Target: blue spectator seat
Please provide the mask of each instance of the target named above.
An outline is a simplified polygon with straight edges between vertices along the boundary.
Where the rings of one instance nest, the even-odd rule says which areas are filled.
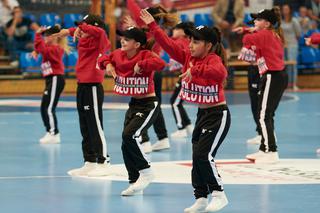
[[[76,51],[71,51],[69,54],[64,56],[64,60],[65,70],[66,73],[71,72],[72,72],[76,69],[75,68],[77,62],[78,56],[78,52]]]
[[[29,19],[33,22],[36,22],[37,21],[36,17],[32,14],[24,14],[24,17]]]
[[[212,27],[214,26],[214,23],[212,15],[209,13],[205,13],[204,16],[205,21],[207,22],[207,26]]]
[[[301,47],[300,58],[299,62],[302,64],[309,64],[316,63],[318,61],[319,55],[319,50],[311,47]]]
[[[207,20],[205,19],[203,14],[198,13],[194,15],[194,22],[195,26],[206,25],[208,25]]]
[[[253,25],[249,25],[248,22],[252,20],[252,18],[250,14],[251,13],[245,13],[244,16],[244,20],[243,21],[246,26],[251,26]]]
[[[69,36],[67,37],[68,43],[68,45],[74,48],[75,50],[77,45],[77,44],[78,43],[73,41],[73,37]]]
[[[19,60],[21,71],[24,72],[41,73],[41,67],[40,69],[42,58],[42,57],[40,54],[37,59],[35,59],[31,56],[30,52],[21,52],[20,55]]]
[[[83,15],[79,14],[65,14],[63,20],[63,22],[64,28],[68,28],[73,27],[75,26],[74,22],[80,20],[84,19],[83,18]]]
[[[61,19],[57,14],[53,13],[49,13],[45,14],[42,14],[40,17],[40,18],[39,22],[41,26],[52,26],[56,24],[61,24]]]
[[[181,14],[180,16],[181,22],[185,22],[190,21],[188,15],[186,14]]]

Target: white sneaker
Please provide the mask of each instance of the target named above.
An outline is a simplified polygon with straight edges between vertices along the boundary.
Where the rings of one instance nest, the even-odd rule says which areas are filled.
[[[45,144],[56,144],[61,142],[60,136],[59,132],[58,134],[51,134],[48,132],[47,132],[44,137],[42,137],[39,141],[40,143]]]
[[[279,161],[279,157],[278,152],[267,152],[262,155],[260,155],[255,159],[255,163],[258,164],[270,164],[277,163]]]
[[[260,150],[258,152],[251,154],[246,155],[246,159],[254,161],[254,159],[255,161],[257,157],[258,158],[260,156],[264,155],[265,152],[264,152]]]
[[[14,67],[18,67],[19,65],[19,61],[17,60],[10,62],[10,66]]]
[[[122,191],[121,194],[123,196],[130,196],[139,195],[143,195],[143,190],[136,190],[134,189],[133,184],[130,184],[128,188]]]
[[[317,154],[320,154],[320,149],[319,147],[316,151]]]
[[[88,173],[88,177],[94,177],[107,176],[112,174],[110,166],[110,163],[97,163],[95,168],[89,172]]]
[[[208,199],[206,198],[198,198],[195,203],[191,206],[185,209],[184,210],[185,213],[192,213],[205,212],[206,208],[208,205]]]
[[[254,137],[247,140],[247,144],[261,144],[262,136],[260,135],[258,135]]]
[[[46,132],[46,133],[43,137],[39,139],[39,142],[43,141],[47,138],[50,133],[48,132]]]
[[[142,149],[146,154],[149,153],[153,152],[152,151],[152,147],[150,142],[149,141],[147,142],[141,143]]]
[[[144,189],[154,180],[154,176],[153,172],[151,168],[147,168],[139,171],[140,175],[137,181],[132,185],[132,189],[135,191],[140,191]]]
[[[188,134],[191,135],[192,135],[194,128],[195,127],[191,124],[190,124],[185,127],[187,131]]]
[[[152,150],[155,151],[159,151],[165,149],[169,149],[170,147],[169,139],[168,138],[164,138],[164,139],[159,140],[155,143],[152,146]]]
[[[93,171],[96,168],[97,164],[98,163],[86,162],[85,162],[84,166],[80,168],[75,169],[68,171],[68,174],[71,176],[87,176],[89,172]]]
[[[224,191],[213,191],[212,194],[212,199],[209,204],[206,208],[205,211],[208,212],[215,212],[220,210],[225,207],[228,203],[228,200],[226,196]]]
[[[187,130],[185,129],[180,129],[182,130],[178,130],[170,135],[172,136],[170,137],[175,138],[184,138],[188,136]]]

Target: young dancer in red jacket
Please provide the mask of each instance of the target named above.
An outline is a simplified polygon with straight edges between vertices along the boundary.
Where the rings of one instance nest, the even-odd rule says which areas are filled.
[[[220,32],[215,28],[212,29],[205,26],[200,26],[194,29],[187,30],[184,32],[192,38],[189,46],[190,50],[185,50],[177,47],[176,43],[170,39],[164,31],[154,22],[154,18],[145,10],[141,10],[141,19],[147,24],[157,43],[174,59],[183,65],[182,86],[180,97],[188,102],[197,103],[199,107],[196,121],[192,137],[192,146],[193,150],[192,155],[192,184],[194,188],[194,193],[196,201],[192,206],[183,210],[186,212],[203,212],[218,211],[227,205],[228,201],[224,192],[221,178],[215,165],[214,158],[229,129],[231,121],[230,114],[225,99],[223,86],[227,76],[227,71],[224,64],[225,60],[225,53],[222,45]],[[208,206],[208,195],[213,196]]]
[[[276,7],[270,10],[265,9],[256,14],[250,14],[254,19],[255,28],[246,31],[251,33],[244,34],[243,41],[243,48],[239,57],[244,60],[255,61],[257,63],[260,75],[258,105],[259,130],[257,131],[262,135],[261,144],[259,150],[257,153],[246,155],[247,159],[253,160],[257,163],[276,163],[279,159],[274,128],[274,118],[275,112],[280,102],[282,96],[288,84],[288,77],[285,71],[284,60],[284,40],[281,25],[280,9]],[[243,29],[239,29],[239,31],[244,31]]]
[[[101,69],[105,69],[107,73],[115,78],[114,92],[120,95],[132,97],[129,104],[129,108],[126,113],[122,135],[122,151],[125,164],[129,178],[129,187],[120,194],[126,196],[130,196],[143,193],[143,189],[147,187],[154,178],[147,155],[144,152],[140,143],[142,140],[142,133],[148,129],[153,123],[157,117],[160,109],[158,97],[156,98],[153,77],[155,71],[163,69],[165,65],[164,61],[160,59],[158,55],[149,50],[145,49],[147,38],[145,32],[135,27],[131,27],[124,31],[117,31],[121,38],[121,48],[114,51],[109,55],[105,55],[99,59],[99,65]]]
[[[60,134],[58,128],[58,124],[55,110],[59,100],[59,98],[65,86],[63,56],[65,52],[68,53],[70,52],[70,47],[68,46],[66,38],[56,38],[50,35],[60,32],[60,26],[57,25],[46,28],[42,27],[36,33],[34,42],[35,50],[33,54],[36,58],[40,53],[42,56],[42,62],[41,66],[42,74],[45,79],[45,89],[43,93],[41,104],[41,116],[44,124],[46,128],[46,132],[45,136],[40,139],[40,143],[46,144],[53,143],[60,143]]]
[[[59,32],[56,36],[64,37],[69,35],[78,40],[78,45],[77,45],[79,57],[76,66],[76,75],[78,83],[77,92],[77,108],[79,116],[80,128],[82,136],[82,146],[83,156],[85,163],[83,167],[75,169],[69,171],[68,174],[72,176],[102,176],[110,174],[109,165],[109,157],[107,151],[106,141],[103,129],[102,114],[102,107],[104,96],[104,92],[102,84],[104,77],[104,71],[97,68],[97,61],[98,57],[105,53],[110,47],[110,43],[106,35],[104,22],[100,16],[90,14],[84,17],[82,21],[75,23],[78,25],[76,28],[64,29]]]

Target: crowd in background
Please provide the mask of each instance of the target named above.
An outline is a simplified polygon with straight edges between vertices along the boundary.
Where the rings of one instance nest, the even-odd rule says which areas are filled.
[[[13,66],[18,66],[18,53],[21,51],[32,51],[33,47],[33,32],[38,28],[38,24],[34,22],[29,18],[23,14],[23,11],[17,0],[0,0],[0,30],[2,45],[10,57]],[[281,6],[283,19],[282,24],[286,40],[286,60],[296,60],[298,55],[299,47],[298,42],[300,37],[313,30],[317,30],[318,28],[320,13],[320,0],[309,0],[305,1],[295,0],[274,0],[272,4]],[[229,53],[238,52],[241,44],[241,36],[231,31],[236,27],[247,25],[245,17],[245,4],[243,0],[217,0],[212,10],[212,16],[214,24],[222,30],[224,38],[224,44]],[[182,13],[174,8],[173,1],[169,0],[156,1],[150,0],[145,1],[137,0],[137,3],[143,8],[148,7],[155,3],[161,3],[168,11]],[[125,0],[118,0],[116,12],[117,20],[117,28],[122,28],[123,18],[130,13],[127,9]],[[298,69],[295,68],[294,75],[295,77]]]

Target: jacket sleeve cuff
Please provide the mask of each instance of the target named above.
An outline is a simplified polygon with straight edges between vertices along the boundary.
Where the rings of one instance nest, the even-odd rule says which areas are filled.
[[[149,24],[148,25],[149,29],[152,30],[156,29],[158,26],[156,22],[154,21]]]

